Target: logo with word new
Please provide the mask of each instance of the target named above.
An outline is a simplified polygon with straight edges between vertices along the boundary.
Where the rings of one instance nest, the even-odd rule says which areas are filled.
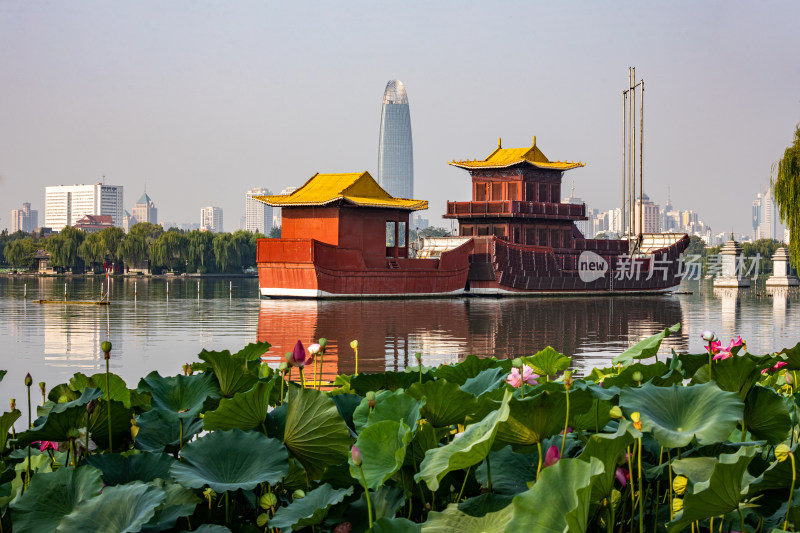
[[[578,264],[578,271],[580,279],[585,283],[589,283],[605,276],[608,269],[608,262],[601,256],[591,251],[583,251],[579,257]]]

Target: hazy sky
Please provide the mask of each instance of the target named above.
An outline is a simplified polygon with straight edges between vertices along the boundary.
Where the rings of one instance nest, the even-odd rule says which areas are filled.
[[[44,223],[44,186],[105,181],[125,186],[125,207],[129,210],[145,188],[156,204],[160,221],[198,222],[201,205],[222,206],[226,231],[238,228],[247,188],[299,186],[315,172],[369,171],[376,175],[381,98],[388,79],[402,79],[409,94],[414,145],[415,196],[431,201],[427,217],[440,226],[446,200],[468,200],[470,193],[468,173],[445,164],[449,160],[487,157],[501,136],[505,147],[529,146],[533,135],[548,158],[587,161],[586,168],[565,173],[565,190],[575,181],[575,193],[591,207],[606,209],[620,206],[622,93],[630,64],[645,81],[645,192],[663,206],[669,185],[674,206],[697,211],[713,231],[751,232],[750,204],[769,181],[771,168],[791,141],[800,116],[800,4],[797,0],[754,2],[711,1],[631,2],[449,2],[85,1],[4,1],[0,1],[0,228],[10,226],[10,211],[29,200]]]

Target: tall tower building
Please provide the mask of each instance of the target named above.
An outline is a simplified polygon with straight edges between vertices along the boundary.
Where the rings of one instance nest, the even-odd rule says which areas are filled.
[[[392,80],[387,83],[383,98],[379,142],[378,171],[378,182],[381,187],[393,196],[400,198],[413,198],[413,156],[411,127],[409,106],[406,91],[403,83],[398,80]]]
[[[262,188],[253,188],[246,192],[246,212],[244,230],[251,232],[259,232],[265,235],[269,235],[273,225],[273,207],[252,198],[255,196],[262,196],[273,195],[268,189]]]
[[[38,227],[38,210],[30,210],[31,203],[22,203],[23,207],[21,210],[16,209],[12,211],[12,233],[16,233],[18,231],[29,232],[27,233],[33,232],[36,227]]]
[[[136,222],[146,222],[154,224],[158,224],[157,215],[157,210],[151,198],[144,192],[132,209],[132,216]]]
[[[73,226],[79,220],[87,215],[107,215],[112,217],[113,224],[120,228],[123,223],[123,186],[109,185],[97,183],[92,185],[46,186],[45,221],[45,226],[51,228],[55,231],[59,231],[66,226]]]
[[[223,232],[223,213],[222,208],[212,206],[209,206],[201,208],[201,219],[200,228],[210,232],[219,233]]]

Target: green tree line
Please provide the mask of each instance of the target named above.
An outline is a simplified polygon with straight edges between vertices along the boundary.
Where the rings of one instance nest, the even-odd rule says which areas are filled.
[[[28,270],[35,267],[34,256],[38,250],[45,250],[51,254],[50,264],[59,269],[77,271],[87,270],[92,271],[102,270],[104,264],[124,262],[126,269],[150,269],[154,274],[169,271],[180,273],[236,273],[256,265],[256,241],[265,235],[238,230],[232,233],[213,233],[196,230],[187,232],[173,228],[166,231],[160,226],[148,223],[137,223],[126,235],[120,228],[112,227],[93,233],[87,233],[71,227],[66,227],[59,233],[38,240],[34,234],[19,232],[10,235],[6,230],[0,236],[0,261],[3,265],[19,270]]]

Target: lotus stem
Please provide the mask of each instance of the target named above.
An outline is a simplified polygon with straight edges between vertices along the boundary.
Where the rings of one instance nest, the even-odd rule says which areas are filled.
[[[182,451],[183,435],[183,419],[179,417],[179,428],[180,426],[179,435],[179,450]]]
[[[110,392],[109,365],[110,358],[108,352],[105,353],[106,371],[106,386],[107,414],[108,425],[109,447],[109,452],[113,452],[112,437],[111,407]],[[88,433],[88,422],[87,424],[87,435]]]
[[[321,391],[321,380],[323,376],[324,358],[324,353],[325,351],[323,347],[320,352],[319,379],[318,377],[317,384],[317,389]]]
[[[710,343],[709,342],[708,351],[708,360],[709,380],[713,379],[712,378],[712,351]]]
[[[564,431],[562,436],[562,440],[559,457],[563,457],[566,437],[568,428],[569,416],[570,407],[569,400],[569,388],[566,391],[566,411]],[[524,382],[523,385],[524,388]]]
[[[29,373],[25,376],[25,383],[27,391],[28,413],[28,429],[32,428],[31,390],[32,379]],[[27,487],[30,482],[31,474],[31,448],[32,444],[29,444],[27,450],[27,454],[26,477],[23,486],[23,495]]]
[[[793,452],[789,452],[789,457],[791,461],[792,475],[792,482],[790,488],[789,495],[787,503],[787,510],[785,519],[782,530],[786,531],[787,530],[789,515],[793,493],[794,488],[796,480],[796,469],[795,460]],[[740,513],[741,516],[741,510]]]
[[[741,441],[744,442],[745,442],[746,436],[746,429],[744,417],[741,422],[742,427],[741,436]]]
[[[613,502],[612,503],[609,499],[610,518],[611,517],[607,530],[609,533],[613,533],[613,528],[615,524],[616,520],[615,515],[615,510]]]
[[[536,480],[537,482],[542,468],[543,458],[543,454],[541,442],[540,440],[538,443],[537,441],[538,457],[538,464],[537,469]]]
[[[314,359],[313,380],[312,384],[312,388],[316,388],[317,389],[319,388],[319,384],[317,380],[317,367],[318,365],[317,358],[315,355]]]
[[[358,347],[357,345],[352,349],[354,349],[355,359],[355,366],[354,375],[357,376],[358,374]]]
[[[642,478],[642,440],[641,437],[637,439],[638,443],[638,471],[637,478],[639,490],[639,529],[640,533],[643,533],[644,515],[643,509],[644,501],[644,492]]]
[[[287,372],[285,369],[283,372],[283,377],[282,375],[281,380],[280,401],[279,404],[282,405],[284,397],[283,391],[284,389],[284,383],[286,376]]]
[[[230,523],[229,512],[229,491],[225,491],[225,519],[226,523]]]
[[[301,379],[302,386],[305,390],[306,387],[306,384],[304,376],[304,371],[302,366],[298,367],[298,368]]]
[[[471,466],[471,464],[467,469],[462,485],[457,498],[456,503],[460,502],[466,483],[470,470]]]
[[[368,509],[369,529],[372,529],[373,525],[373,518],[371,501],[365,477],[361,465],[358,465],[358,467],[365,493]]]
[[[77,469],[77,456],[75,451],[74,442],[74,437],[70,437],[69,442],[70,450],[72,455],[73,469]],[[69,462],[68,462],[66,466],[69,466]],[[87,427],[87,431],[88,433],[88,429]]]
[[[653,512],[654,520],[653,530],[657,530],[658,512],[660,501],[660,479],[658,479],[656,485],[656,491],[654,500],[655,506],[655,511]],[[660,449],[658,466],[660,467],[662,463],[664,449],[663,446]]]
[[[667,448],[668,466],[668,488],[669,500],[670,520],[674,520],[673,499],[673,491],[672,486],[673,482],[672,478],[671,459],[670,452]]]
[[[87,458],[90,454],[89,447],[89,431],[88,416],[87,418],[87,424],[85,438],[85,444],[86,454]]]

